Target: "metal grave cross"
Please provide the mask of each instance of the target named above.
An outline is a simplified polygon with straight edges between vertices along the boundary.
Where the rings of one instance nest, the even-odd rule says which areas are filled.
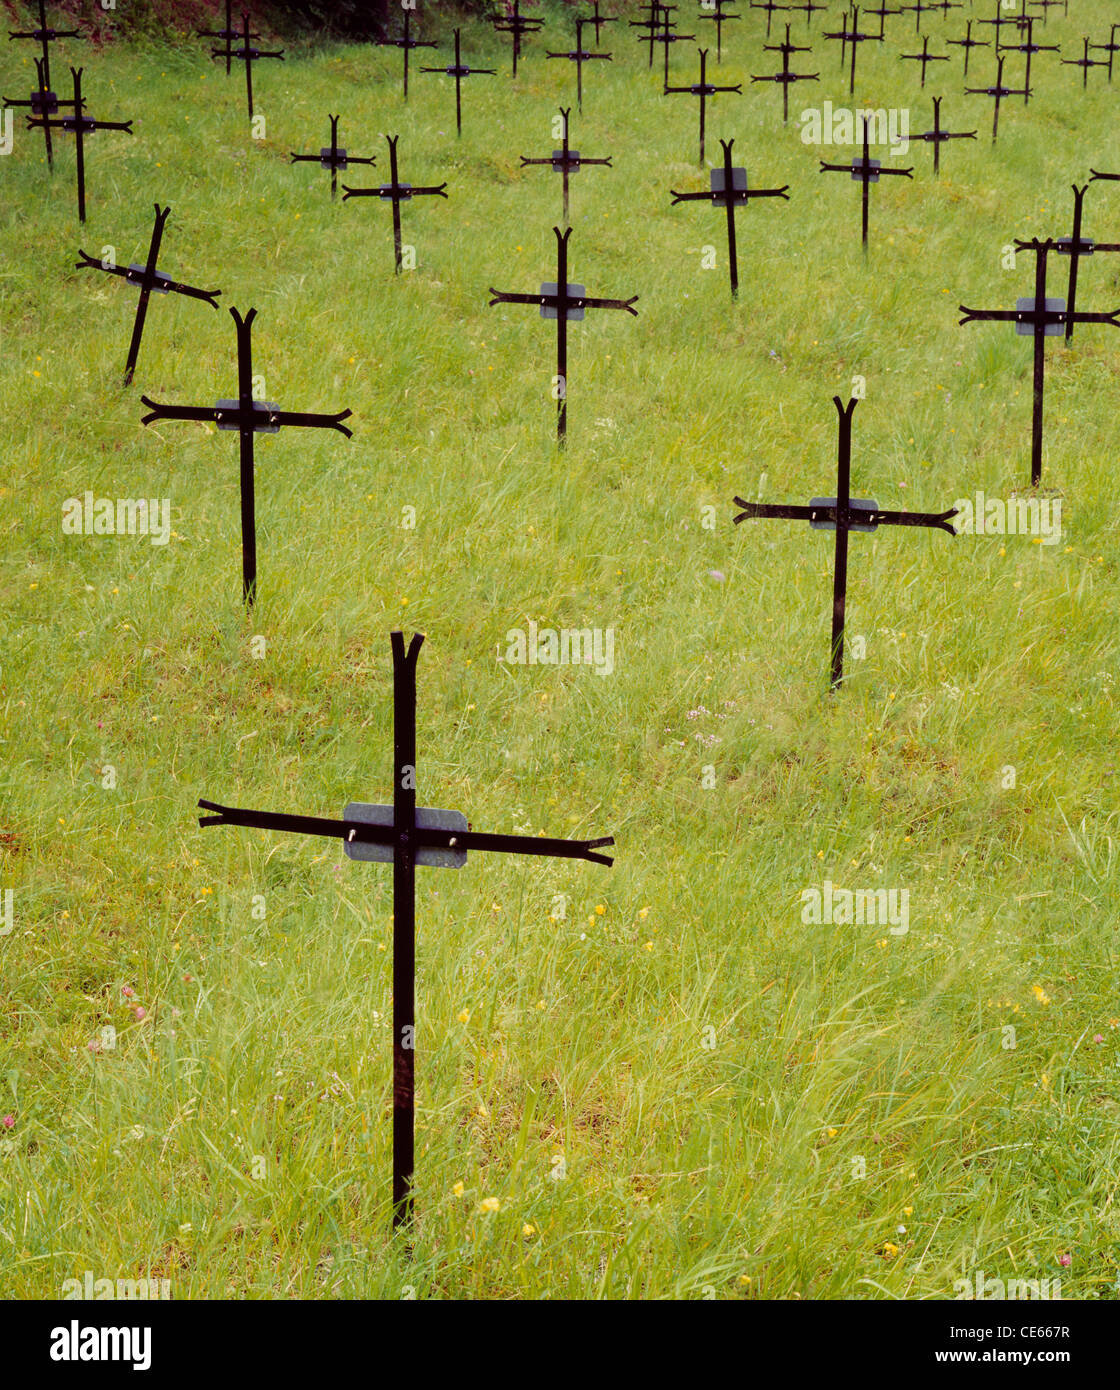
[[[684,201],[705,201],[726,210],[729,272],[732,298],[737,299],[739,287],[735,211],[737,206],[747,206],[751,198],[779,197],[788,201],[788,183],[780,188],[760,189],[749,189],[746,168],[732,166],[732,148],[735,140],[720,140],[723,151],[723,165],[710,170],[710,190],[701,192],[681,193],[671,190],[673,197],[672,207]]]
[[[339,115],[328,115],[331,130],[329,147],[321,148],[318,155],[299,155],[293,152],[290,156],[292,162],[309,162],[316,163],[331,173],[331,196],[333,200],[337,195],[337,181],[338,171],[347,169],[351,165],[376,165],[376,157],[357,157],[349,154],[347,149],[338,145],[338,129]]]
[[[30,40],[39,43],[41,50],[41,57],[35,60],[39,85],[27,101],[16,101],[5,98],[4,104],[10,106],[28,106],[35,116],[51,116],[59,109],[60,101],[51,89],[50,70],[50,44],[58,39],[82,37],[79,30],[55,30],[46,25],[45,0],[38,0],[39,27],[30,31],[9,31],[9,40]],[[53,152],[50,126],[44,126],[46,152],[49,167],[53,168]]]
[[[615,843],[611,836],[580,840],[474,832],[463,813],[416,806],[416,666],[424,635],[414,634],[406,649],[402,631],[390,634],[393,663],[394,727],[393,804],[349,803],[341,820],[231,808],[200,799],[199,808],[212,814],[198,818],[200,826],[231,825],[340,839],[348,859],[393,864],[393,1058],[392,1225],[394,1229],[410,1224],[413,1214],[416,1031],[415,1000],[416,949],[415,874],[416,867],[463,868],[470,850],[582,860],[611,866],[613,859],[597,852]]]
[[[252,339],[251,332],[256,310],[252,308],[244,318],[232,306],[230,312],[236,324],[238,353],[238,399],[218,401],[214,407],[162,405],[142,395],[141,401],[149,410],[140,423],[146,425],[158,420],[180,420],[214,424],[219,431],[238,431],[240,438],[240,479],[244,602],[251,606],[255,600],[257,572],[256,553],[254,443],[255,433],[277,433],[284,427],[334,428],[350,439],[352,432],[341,423],[351,415],[349,408],[337,414],[298,413],[283,411],[275,403],[254,400],[253,395]]]
[[[714,9],[702,9],[697,18],[702,20],[706,19],[714,22],[716,26],[717,46],[717,65],[722,61],[722,27],[727,22],[740,19],[741,15],[725,11],[723,7],[725,3],[731,3],[731,0],[714,0]]]
[[[418,48],[437,48],[436,41],[421,41],[412,39],[410,35],[410,26],[411,8],[405,7],[404,14],[403,37],[395,39],[385,38],[376,41],[376,46],[394,46],[403,50],[403,93],[404,101],[408,100],[409,55],[412,50]]]
[[[600,0],[591,0],[594,13],[590,16],[584,16],[585,23],[595,26],[595,40],[597,45],[601,40],[601,30],[602,26],[609,23],[620,22],[617,16],[605,16],[600,14]],[[722,4],[725,0],[718,0]]]
[[[912,11],[916,15],[916,33],[921,34],[922,15],[940,7],[931,0],[930,3],[924,3],[924,0],[915,0],[914,4],[901,6],[901,12],[907,13]]]
[[[1059,238],[1056,243],[1057,254],[1068,256],[1070,261],[1067,295],[1068,311],[1065,334],[1067,342],[1072,339],[1075,322],[1079,264],[1082,257],[1099,253],[1120,253],[1120,243],[1100,243],[1082,236],[1083,204],[1089,185],[1082,186],[1072,185],[1074,197],[1074,212],[1072,235],[1068,238]]]
[[[663,27],[653,36],[653,42],[661,44],[663,52],[663,87],[668,86],[669,78],[669,57],[671,45],[680,42],[695,40],[697,36],[693,34],[683,34],[673,30],[670,15],[675,6],[671,7],[661,6],[664,18]]]
[[[496,32],[510,34],[512,42],[512,76],[516,78],[523,37],[537,34],[543,26],[543,20],[520,15],[520,0],[513,0],[512,13],[491,18],[490,23]]]
[[[229,49],[229,57],[244,62],[245,68],[248,115],[251,122],[254,114],[252,75],[253,62],[263,59],[273,59],[284,60],[284,50],[267,51],[253,47],[251,41],[254,36],[249,30],[249,17],[247,13],[242,13],[243,29],[239,36],[242,42],[242,47]],[[226,56],[226,50],[213,49],[211,58],[221,58]]]
[[[592,158],[581,155],[580,151],[569,149],[569,128],[570,108],[559,108],[562,125],[562,148],[553,151],[551,157],[535,158],[520,156],[521,167],[538,166],[547,166],[562,175],[563,222],[565,226],[570,225],[569,204],[569,177],[579,172],[584,165],[592,165],[612,167],[612,157]]]
[[[837,690],[843,679],[843,648],[847,584],[848,532],[873,532],[880,525],[935,528],[956,536],[951,520],[957,513],[956,507],[938,514],[880,510],[876,501],[850,497],[850,476],[852,417],[857,400],[853,398],[845,406],[838,396],[833,401],[839,417],[839,436],[837,462],[837,496],[812,498],[808,506],[751,503],[737,496],[733,502],[744,510],[734,518],[736,524],[751,518],[776,518],[808,521],[813,529],[835,531],[830,690]]]
[[[1120,50],[1120,45],[1116,41],[1116,34],[1120,27],[1120,23],[1114,23],[1111,27],[1108,43],[1090,43],[1089,49],[1108,52],[1108,82],[1112,84],[1113,72],[1113,62],[1115,54]]]
[[[846,11],[841,30],[823,34],[826,39],[841,40],[841,67],[843,67],[844,57],[848,45],[851,44],[849,94],[854,94],[856,60],[859,44],[865,41],[883,41],[882,36],[859,31],[859,7],[854,7],[852,11],[851,28],[848,28],[848,15]]]
[[[539,294],[506,293],[490,287],[489,307],[502,303],[513,303],[539,306],[541,319],[555,320],[557,328],[557,370],[552,386],[557,402],[557,443],[562,447],[566,441],[567,421],[567,343],[568,321],[583,321],[587,308],[622,309],[636,317],[638,312],[632,307],[639,295],[625,300],[587,297],[584,285],[567,282],[568,248],[571,229],[554,228],[557,244],[557,282],[542,284]]]
[[[981,94],[994,98],[993,129],[993,143],[997,141],[1000,104],[1003,97],[1015,95],[1024,95],[1025,100],[1029,100],[1030,90],[1027,86],[1022,89],[1013,89],[1004,85],[1003,80],[1003,70],[1005,58],[1000,54],[997,59],[997,76],[995,85],[988,88],[964,89],[966,94]]]
[[[751,76],[751,82],[773,82],[781,85],[783,96],[783,123],[788,122],[789,87],[792,83],[802,80],[819,80],[820,73],[798,74],[791,71],[789,64],[791,55],[795,52],[811,52],[811,47],[794,45],[790,41],[790,26],[787,22],[784,41],[776,45],[763,44],[764,51],[779,51],[782,55],[782,71],[775,75]]]
[[[1045,338],[1062,335],[1068,321],[1106,323],[1120,328],[1120,309],[1109,313],[1069,312],[1063,299],[1046,298],[1047,254],[1060,248],[1057,241],[1036,239],[1029,241],[1015,240],[1015,250],[1034,251],[1036,258],[1035,292],[1033,297],[1019,299],[1014,310],[973,310],[963,305],[958,306],[963,315],[960,325],[978,321],[1014,322],[1017,334],[1034,338],[1033,403],[1031,461],[1031,483],[1034,488],[1040,484],[1042,468],[1043,412],[1045,376]]]
[[[1083,38],[1083,55],[1081,59],[1067,60],[1061,60],[1062,65],[1073,65],[1083,67],[1083,89],[1087,89],[1088,71],[1093,66],[1109,67],[1111,63],[1111,54],[1109,60],[1094,60],[1089,57],[1090,42],[1087,36]]]
[[[654,45],[657,32],[662,23],[661,12],[665,11],[666,15],[678,7],[674,5],[663,5],[657,0],[648,0],[649,8],[649,15],[643,19],[628,21],[629,27],[633,27],[646,30],[645,34],[639,36],[639,41],[648,45],[648,67],[652,69]]]
[[[83,224],[86,220],[85,177],[85,136],[99,130],[116,130],[132,134],[132,121],[116,122],[96,120],[85,115],[81,86],[82,69],[70,68],[73,84],[73,96],[69,101],[58,104],[72,106],[73,116],[54,117],[46,116],[28,118],[28,128],[54,128],[75,136],[77,192],[79,219]]]
[[[196,37],[218,39],[225,45],[221,55],[225,57],[227,77],[231,75],[231,69],[233,50],[233,42],[241,36],[240,32],[233,27],[232,14],[232,0],[225,0],[225,29],[214,31],[196,31]],[[253,31],[248,37],[257,38],[261,36]]]
[[[1018,44],[1002,44],[997,40],[997,51],[1013,51],[1022,53],[1026,55],[1026,64],[1024,80],[1024,105],[1029,104],[1030,95],[1032,95],[1031,82],[1031,74],[1032,58],[1035,53],[1043,51],[1060,51],[1060,45],[1047,45],[1035,43],[1033,39],[1033,17],[1028,17],[1026,28],[1026,41]]]
[[[799,11],[806,13],[806,20],[807,30],[811,28],[813,13],[826,11],[829,5],[817,3],[813,0],[797,0],[789,5],[790,12]]]
[[[929,37],[924,35],[922,52],[918,54],[899,54],[900,60],[911,60],[921,62],[921,88],[924,89],[927,65],[931,62],[940,61],[950,61],[949,55],[932,55],[928,54]]]
[[[594,60],[614,61],[612,54],[584,50],[582,42],[582,30],[586,20],[576,19],[576,45],[574,50],[561,52],[546,51],[546,58],[551,59],[565,59],[575,63],[577,70],[577,109],[582,113],[582,95],[583,67],[586,62]]]
[[[457,27],[454,32],[455,61],[453,65],[441,68],[437,67],[422,67],[420,72],[442,74],[455,77],[457,134],[461,138],[462,130],[461,107],[461,83],[464,78],[473,75],[496,75],[496,70],[472,68],[463,64],[461,60],[461,31]]]
[[[939,173],[941,144],[946,141],[957,138],[977,139],[977,131],[956,133],[945,130],[941,127],[940,116],[941,97],[935,97],[933,101],[933,129],[927,132],[909,135],[909,139],[932,143],[933,147],[933,166],[935,175]]]
[[[775,3],[775,0],[750,0],[749,8],[753,10],[764,10],[767,14],[767,20],[766,37],[769,38],[771,34],[773,12],[779,11],[788,12],[790,5]]]
[[[865,7],[863,13],[866,15],[871,15],[879,17],[880,21],[880,33],[878,37],[885,40],[885,19],[889,16],[897,16],[903,13],[901,9],[891,9],[885,6],[881,5],[876,7]]]
[[[117,275],[139,288],[139,292],[124,378],[124,385],[131,384],[138,359],[150,296],[153,292],[159,294],[177,293],[204,301],[217,309],[217,298],[221,292],[203,290],[174,280],[158,271],[157,264],[162,238],[170,207],[161,208],[157,202],[155,206],[155,220],[146,263],[122,267],[91,257],[79,248],[79,254],[82,258],[76,265],[76,269],[89,268]]]
[[[884,168],[881,161],[870,159],[868,124],[865,116],[863,122],[863,156],[853,158],[849,164],[833,164],[820,161],[820,172],[832,171],[850,173],[852,180],[862,183],[861,197],[862,205],[862,244],[866,254],[868,250],[869,214],[869,188],[872,183],[877,183],[881,175],[912,177],[913,168],[902,169]]]
[[[446,198],[446,181],[438,186],[416,186],[399,182],[397,146],[400,136],[386,136],[390,159],[390,183],[371,188],[354,189],[344,185],[344,202],[353,197],[375,197],[391,201],[392,207],[395,259],[395,274],[401,274],[403,267],[403,251],[400,206],[401,202],[410,200],[414,196],[440,196]]]
[[[966,26],[966,33],[963,39],[950,39],[945,41],[951,46],[961,46],[964,50],[964,61],[963,76],[967,77],[971,51],[974,47],[991,45],[988,41],[973,39],[971,35],[973,20],[969,19]]]
[[[698,49],[699,59],[699,82],[685,86],[664,86],[663,95],[674,94],[690,94],[699,98],[699,163],[703,165],[705,157],[706,123],[706,108],[707,98],[718,93],[742,93],[741,84],[720,86],[707,82],[706,75],[707,49]]]

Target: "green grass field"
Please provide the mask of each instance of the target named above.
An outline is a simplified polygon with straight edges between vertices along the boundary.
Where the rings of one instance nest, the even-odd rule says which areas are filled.
[[[500,75],[468,79],[456,141],[450,80],[419,74],[447,61],[452,18],[429,5],[408,104],[394,49],[290,49],[254,85],[265,138],[253,139],[243,83],[195,43],[64,53],[84,63],[89,112],[136,128],[90,137],[88,224],[79,228],[70,139],[50,179],[37,132],[2,160],[2,878],[14,911],[0,940],[0,1286],[8,1298],[57,1298],[68,1278],[167,1278],[174,1298],[947,1298],[977,1271],[1004,1279],[1061,1279],[1062,1298],[1115,1298],[1119,1252],[1117,333],[1110,326],[1048,344],[1044,494],[1063,499],[1061,542],[884,528],[851,541],[848,681],[826,693],[833,540],[786,521],[732,523],[736,495],[800,503],[835,490],[836,396],[867,380],[854,418],[852,492],[888,507],[939,513],[977,492],[1008,499],[1030,482],[1031,346],[1006,324],[959,327],[957,305],[1005,309],[1033,290],[1033,257],[1000,257],[1014,237],[1068,236],[1072,182],[1120,167],[1115,84],[1037,58],[1030,109],[1008,99],[991,144],[991,101],[961,94],[960,18],[927,18],[932,52],[952,52],[922,92],[910,19],[863,46],[852,100],[820,15],[785,129],[755,13],[727,29],[716,81],[745,84],[709,108],[709,159],[732,136],[753,184],[789,186],[791,200],[755,203],[739,218],[742,296],[728,296],[723,212],[668,193],[698,189],[695,102],[665,95],[631,29],[603,35],[616,58],[590,66],[571,145],[615,168],[573,178],[571,273],[593,296],[638,296],[639,317],[590,311],[571,331],[568,449],[558,452],[554,426],[554,331],[531,307],[487,307],[488,288],[531,291],[554,276],[559,179],[517,157],[556,145],[551,120],[575,96],[570,64],[545,60],[571,26],[553,5],[513,85],[507,46],[474,24],[464,30],[465,59]],[[418,871],[417,1217],[411,1258],[390,1238],[391,871],[357,864],[328,842],[195,823],[199,797],[268,810],[337,817],[348,800],[390,801],[393,727],[389,631],[428,635],[419,663],[419,803],[463,809],[476,829],[567,836],[615,835],[614,868],[479,854],[460,873]],[[242,607],[235,436],[183,422],[142,427],[140,398],[205,405],[236,394],[235,333],[226,305],[257,312],[258,393],[292,411],[351,411],[354,437],[293,429],[257,440],[260,577],[255,610]],[[824,102],[903,109],[928,130],[933,95],[952,130],[939,180],[915,143],[871,195],[871,257],[859,250],[859,187],[817,172],[855,152],[802,142],[798,116]],[[328,111],[376,170],[351,170],[356,185],[388,177],[384,133],[399,134],[403,178],[449,184],[404,206],[417,265],[395,277],[388,206],[370,199],[330,204],[328,175],[288,153],[326,144]],[[171,204],[160,267],[175,278],[222,290],[219,312],[179,296],[153,297],[136,382],[120,387],[136,294],[119,279],[74,268],[78,252],[144,260],[156,201]],[[173,535],[164,547],[145,537],[63,534],[68,497],[171,498]],[[802,892],[825,883],[909,892],[909,929],[803,922]],[[615,668],[517,666],[497,658],[523,627],[615,631]],[[1107,0],[1052,11],[1040,39],[1079,57],[1082,33],[1107,37]],[[1079,307],[1120,306],[1120,262],[1083,261]],[[1087,198],[1086,234],[1120,241],[1120,192],[1095,183]],[[3,91],[30,87],[29,46],[4,45]],[[695,81],[695,45],[673,54],[678,83]],[[970,85],[994,75],[990,50],[974,54]],[[1065,262],[1053,258],[1049,294],[1064,295]]]

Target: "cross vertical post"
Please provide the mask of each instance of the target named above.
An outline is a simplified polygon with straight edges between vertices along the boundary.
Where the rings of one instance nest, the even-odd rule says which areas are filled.
[[[780,188],[764,189],[749,189],[746,169],[733,167],[732,152],[734,140],[720,140],[723,152],[723,166],[710,171],[710,189],[702,192],[680,193],[670,189],[673,199],[671,206],[688,201],[709,201],[714,206],[723,206],[726,212],[730,282],[732,298],[737,300],[739,287],[735,211],[737,206],[748,206],[750,198],[767,197],[779,197],[788,201],[788,184]]]
[[[251,330],[257,311],[253,308],[242,318],[237,309],[231,306],[230,311],[236,325],[238,353],[238,395],[236,400],[221,400],[213,407],[162,405],[142,395],[141,400],[150,412],[140,422],[145,425],[157,420],[174,420],[212,423],[221,431],[238,431],[240,440],[240,482],[242,541],[243,599],[248,607],[255,601],[257,579],[254,480],[254,433],[277,433],[283,427],[333,428],[349,439],[353,433],[341,423],[353,413],[348,409],[334,415],[282,411],[275,403],[256,401],[253,396],[252,344]]]
[[[403,251],[400,204],[416,196],[440,196],[446,198],[446,181],[438,186],[416,186],[400,182],[398,174],[398,146],[399,136],[386,136],[390,159],[390,183],[371,188],[354,188],[344,185],[344,202],[353,197],[377,197],[391,202],[393,223],[395,260],[395,274],[401,274],[403,267]]]
[[[833,397],[839,423],[837,458],[837,496],[812,498],[808,506],[750,503],[736,495],[733,502],[743,510],[734,519],[735,524],[754,518],[775,518],[808,521],[813,529],[835,531],[833,594],[830,652],[830,694],[838,689],[843,681],[843,657],[847,580],[849,531],[874,532],[881,524],[938,529],[956,535],[950,519],[958,513],[956,508],[937,514],[929,514],[881,510],[873,499],[852,499],[850,492],[852,414],[858,401],[852,397],[845,406],[839,397]]]
[[[88,255],[79,248],[80,261],[76,263],[75,269],[91,268],[119,276],[140,289],[126,364],[124,386],[131,384],[137,363],[151,293],[167,294],[173,292],[202,300],[217,308],[216,300],[221,291],[206,291],[172,280],[158,271],[157,264],[165,224],[171,207],[161,208],[157,202],[155,209],[156,215],[146,265],[131,265],[126,268],[107,264]]]
[[[555,384],[557,404],[557,440],[560,447],[564,447],[567,431],[567,326],[569,320],[578,321],[583,319],[587,308],[606,308],[624,310],[636,317],[638,312],[632,307],[638,296],[625,300],[586,297],[585,286],[568,282],[568,244],[572,229],[568,227],[562,233],[559,227],[553,228],[557,243],[557,282],[543,284],[539,294],[506,293],[490,287],[490,307],[500,303],[515,303],[539,306],[541,318],[555,320],[557,325],[557,371]]]
[[[470,850],[588,861],[610,867],[614,859],[596,851],[615,844],[612,836],[575,840],[473,831],[462,812],[417,807],[416,742],[416,667],[424,636],[414,633],[406,649],[403,631],[390,634],[393,665],[393,800],[390,806],[361,803],[348,803],[340,820],[229,807],[201,798],[197,807],[212,814],[199,817],[199,826],[239,826],[341,840],[348,859],[393,864],[393,1024],[392,1231],[410,1230],[414,1216],[416,1024],[415,993],[416,932],[415,909],[415,867],[464,868]]]

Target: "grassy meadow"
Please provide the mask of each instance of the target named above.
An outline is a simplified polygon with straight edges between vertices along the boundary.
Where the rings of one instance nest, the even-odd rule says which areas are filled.
[[[56,50],[54,88],[81,61],[90,115],[136,126],[88,138],[88,224],[77,224],[72,139],[58,135],[54,176],[20,113],[3,176],[0,330],[5,469],[0,485],[0,886],[13,892],[0,947],[0,1287],[7,1298],[57,1298],[67,1278],[167,1278],[174,1298],[952,1298],[960,1278],[1060,1279],[1063,1299],[1116,1298],[1120,1255],[1117,696],[1120,541],[1116,451],[1120,332],[1100,324],[1048,341],[1044,495],[1063,501],[1061,542],[886,527],[850,540],[847,682],[827,694],[833,539],[787,520],[733,523],[733,495],[794,504],[835,491],[836,396],[866,380],[854,421],[852,492],[889,508],[939,513],[977,492],[1008,499],[1029,486],[1032,347],[1007,324],[958,325],[958,304],[1002,309],[1034,291],[1033,257],[1003,257],[1014,237],[1070,235],[1073,183],[1120,166],[1116,84],[1038,55],[1031,106],[1007,99],[993,148],[991,100],[962,94],[961,51],[944,45],[991,4],[924,20],[938,63],[921,91],[912,16],[860,50],[854,99],[839,65],[839,2],[812,23],[786,128],[765,39],[764,13],[728,24],[714,81],[744,86],[709,105],[709,162],[729,137],[753,185],[790,189],[739,214],[740,299],[729,298],[723,211],[669,196],[703,188],[694,99],[668,95],[626,24],[609,25],[572,121],[571,146],[614,163],[573,177],[570,276],[596,297],[638,298],[639,317],[594,309],[570,330],[568,448],[555,446],[554,329],[532,306],[488,306],[488,288],[530,292],[554,277],[560,178],[517,159],[552,152],[554,115],[574,97],[567,8],[553,2],[512,83],[508,43],[467,22],[463,60],[500,71],[464,82],[464,137],[455,139],[453,83],[417,69],[448,62],[453,16],[426,5],[405,106],[397,49],[316,46],[255,69],[259,138],[252,138],[240,73],[228,79],[201,42]],[[417,872],[417,1218],[409,1260],[389,1234],[392,872],[348,861],[331,841],[197,825],[196,800],[333,817],[351,800],[392,800],[390,630],[419,631],[419,804],[462,809],[477,830],[616,839],[614,867],[475,853],[462,873]],[[294,411],[353,411],[353,436],[293,428],[257,440],[258,597],[242,605],[236,438],[199,423],[140,424],[141,400],[206,405],[237,392],[232,306],[254,308],[259,395]],[[870,257],[861,255],[858,184],[817,167],[855,152],[803,143],[798,118],[805,106],[909,108],[911,132],[929,130],[934,94],[952,131],[939,179],[919,142],[872,191]],[[331,203],[326,172],[288,159],[328,143],[328,111],[341,113],[341,144],[379,163],[341,176],[354,187],[388,179],[387,134],[399,134],[401,178],[448,190],[402,209],[417,268],[395,277],[389,207],[374,198]],[[172,206],[159,264],[172,277],[222,292],[221,308],[153,295],[135,383],[121,386],[136,293],[118,278],[75,268],[79,252],[143,261],[156,202]],[[614,671],[504,662],[508,632],[537,626],[614,630]],[[64,502],[94,497],[171,499],[171,538],[64,534]],[[909,928],[804,922],[802,892],[829,883],[909,892]],[[1113,21],[1108,0],[1077,0],[1035,33],[1071,58]],[[1120,258],[1084,259],[1078,308],[1120,307]],[[1086,197],[1086,235],[1120,241],[1120,191],[1097,182]],[[30,45],[3,45],[4,93],[31,89]],[[672,81],[696,81],[695,44],[675,46]],[[993,81],[991,49],[973,52],[968,85]],[[1053,256],[1048,294],[1065,295],[1065,262]]]

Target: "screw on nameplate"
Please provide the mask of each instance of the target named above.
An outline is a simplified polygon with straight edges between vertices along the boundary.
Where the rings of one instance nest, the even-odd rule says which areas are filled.
[[[466,816],[457,811],[431,808],[417,808],[415,825],[418,830],[444,830],[458,834],[470,830]],[[415,850],[414,861],[417,865],[460,869],[467,863],[467,849],[455,847],[454,840],[449,848],[420,846]],[[349,803],[342,812],[344,821],[370,825],[390,827],[394,826],[394,809],[392,805]],[[345,854],[351,859],[369,862],[393,862],[395,850],[392,844],[376,844],[348,839],[344,841]]]

